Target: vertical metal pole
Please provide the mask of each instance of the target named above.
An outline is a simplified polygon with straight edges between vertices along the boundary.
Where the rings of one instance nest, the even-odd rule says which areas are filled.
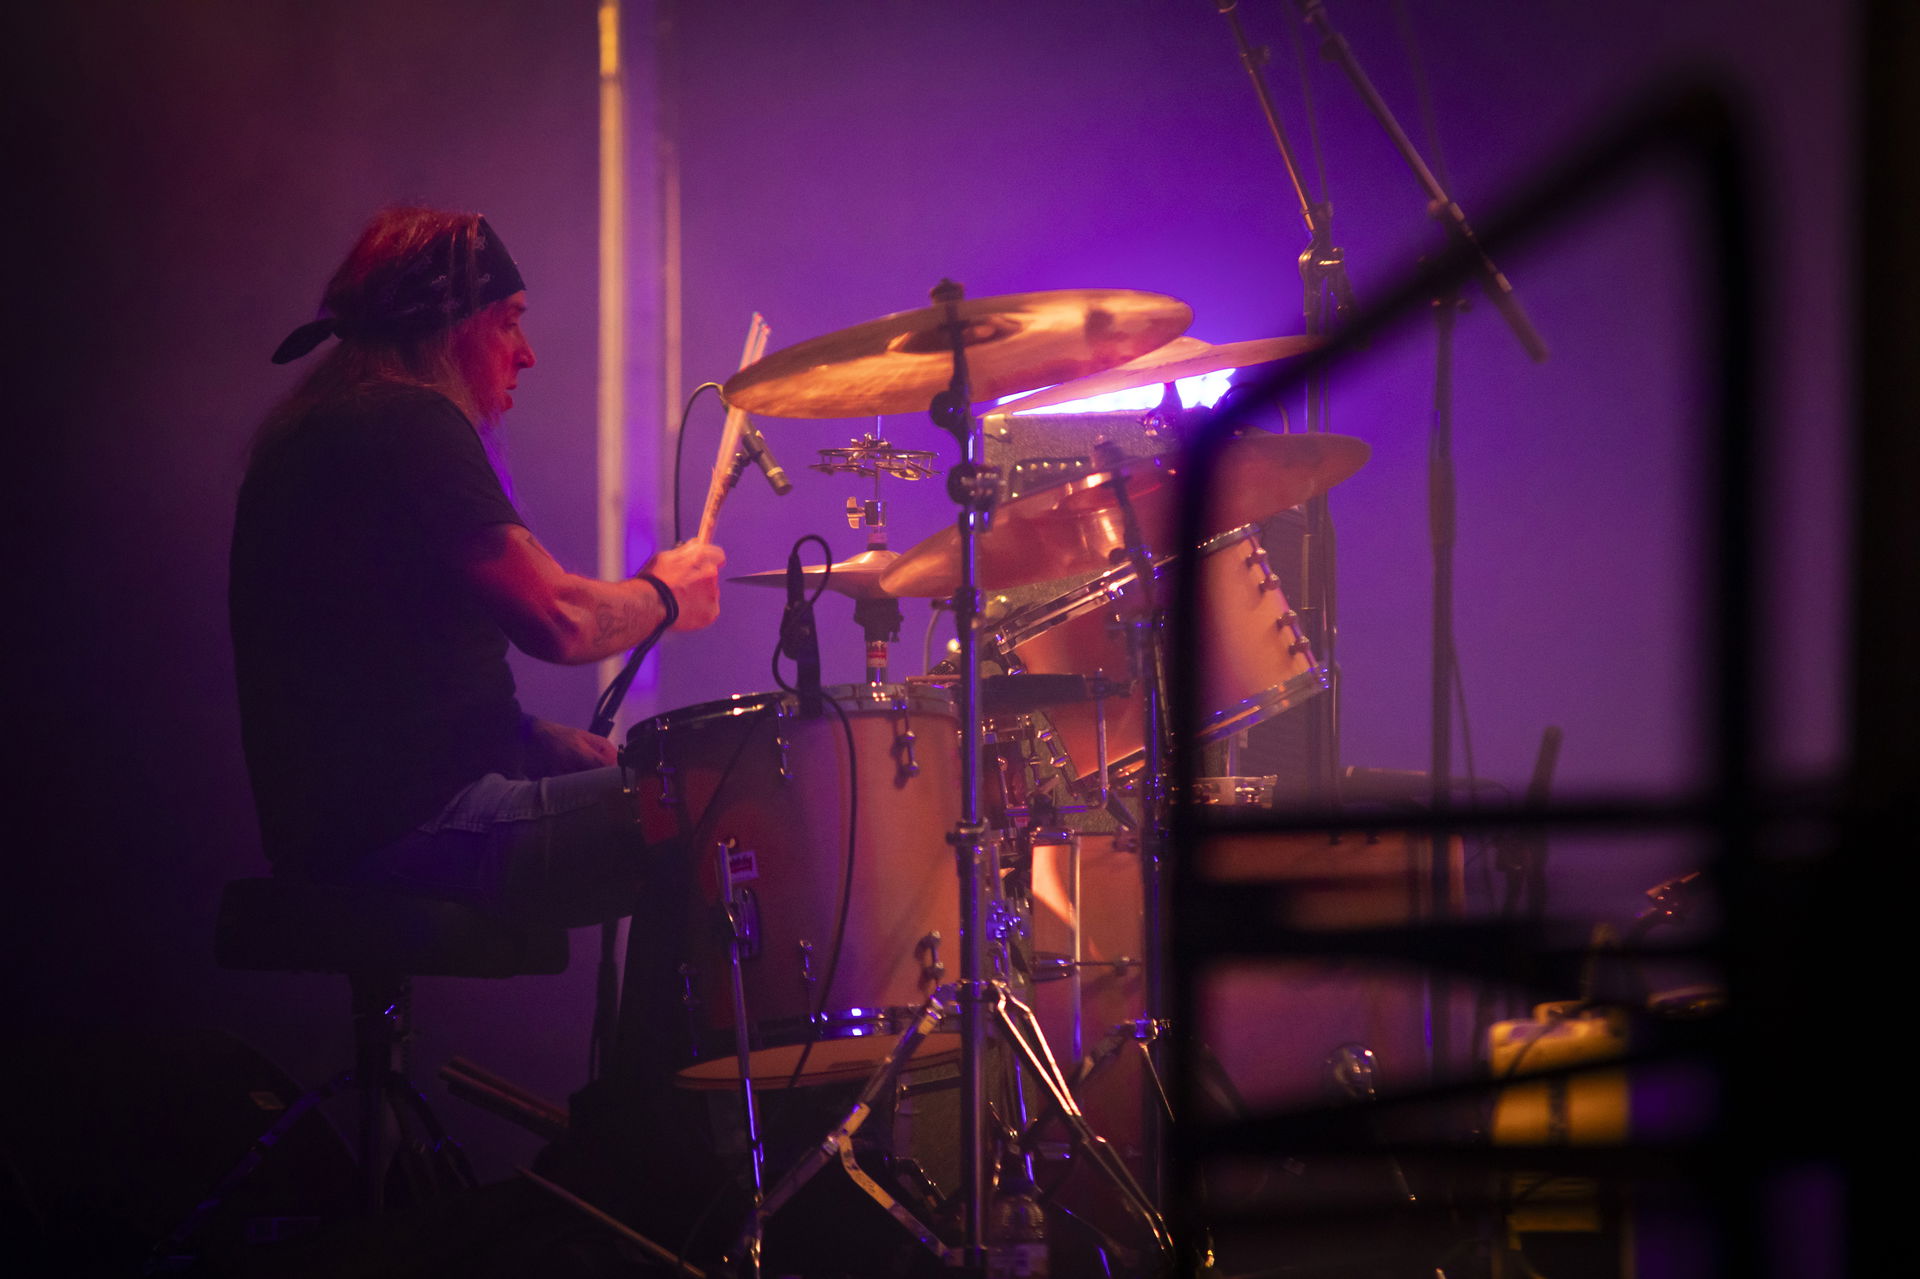
[[[599,577],[615,581],[627,575],[627,466],[625,441],[627,412],[627,236],[626,97],[622,57],[620,0],[600,0],[597,15],[599,85],[598,326],[596,418],[597,454],[597,564]],[[620,672],[621,658],[610,657],[601,662],[600,681],[603,686]]]
[[[729,975],[743,1121],[748,1149],[752,1205],[744,1259],[745,1279],[760,1279],[765,1217],[764,1152],[758,1118],[751,1063],[752,1043],[744,988],[743,955],[749,923],[743,917],[732,876],[732,854],[737,846],[732,838],[715,841],[716,882],[728,930]]]
[[[684,335],[682,205],[677,86],[677,43],[674,25],[675,0],[653,0],[655,60],[659,89],[656,95],[654,145],[658,177],[656,189],[658,202],[660,365],[660,421],[667,424],[678,423],[684,396],[682,369]],[[656,460],[656,526],[671,530],[674,442],[670,438]]]
[[[1436,821],[1429,848],[1429,915],[1437,919],[1445,913],[1449,899],[1449,851],[1452,835],[1444,824],[1451,811],[1452,689],[1455,657],[1453,624],[1454,598],[1455,488],[1452,454],[1453,342],[1459,301],[1452,293],[1433,302],[1436,325],[1436,370],[1434,410],[1429,453],[1429,520],[1433,560],[1430,802]],[[1428,1070],[1433,1083],[1442,1084],[1451,1065],[1451,980],[1444,966],[1434,965],[1427,969]]]
[[[627,224],[626,109],[620,0],[600,0],[597,12],[599,143],[597,374],[596,399],[596,507],[597,575],[606,581],[627,577],[627,331],[626,250]],[[622,923],[618,920],[603,923],[596,983],[596,1008],[589,1053],[589,1077],[597,1077],[609,1066],[619,1001],[619,954]],[[624,661],[616,654],[601,661],[597,682],[603,688],[619,676]]]
[[[986,1159],[985,1020],[981,1006],[985,959],[980,887],[980,792],[978,730],[980,715],[977,632],[979,608],[977,537],[980,515],[970,504],[962,510],[962,582],[954,607],[960,648],[963,735],[961,765],[963,792],[962,831],[959,837],[962,951],[961,971],[963,1176],[967,1195],[964,1266],[968,1272],[984,1273],[989,1172]],[[980,433],[969,425],[964,444],[964,459],[970,470],[980,462]]]
[[[962,463],[949,478],[950,492],[960,507],[958,527],[961,556],[961,582],[953,600],[959,650],[962,806],[960,826],[949,837],[955,849],[960,898],[961,976],[958,992],[961,1015],[961,1175],[964,1201],[962,1270],[971,1274],[985,1273],[989,1170],[986,1158],[986,1020],[981,1006],[985,995],[985,944],[982,907],[981,732],[977,630],[981,604],[978,574],[977,537],[987,524],[991,503],[981,492],[985,436],[972,410],[964,338],[957,305],[965,295],[960,286],[944,278],[930,293],[933,303],[945,307],[953,354],[953,379],[931,407],[935,424],[955,435],[961,445]]]

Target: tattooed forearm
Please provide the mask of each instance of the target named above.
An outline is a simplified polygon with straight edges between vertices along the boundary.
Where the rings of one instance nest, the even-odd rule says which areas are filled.
[[[657,597],[649,587],[635,591],[631,582],[605,585],[593,606],[596,644],[600,646],[629,647],[640,642],[659,620]]]
[[[618,600],[602,600],[595,605],[595,617],[597,628],[596,639],[601,642],[611,642],[618,636],[636,630],[638,610],[632,601]]]

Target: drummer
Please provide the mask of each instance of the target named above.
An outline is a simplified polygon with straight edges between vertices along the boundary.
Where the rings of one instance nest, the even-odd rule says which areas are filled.
[[[720,549],[688,544],[659,553],[632,580],[604,582],[565,571],[525,526],[495,468],[492,438],[534,353],[522,328],[527,296],[516,264],[483,217],[421,208],[391,208],[373,218],[326,287],[319,318],[293,331],[272,358],[285,364],[333,341],[311,372],[259,427],[240,492],[232,548],[229,605],[243,735],[265,850],[277,873],[323,881],[372,884],[476,905],[506,915],[576,926],[627,913],[642,855],[608,739],[522,713],[506,656],[509,643],[541,661],[580,665],[625,652],[661,630],[699,630],[717,618]]]

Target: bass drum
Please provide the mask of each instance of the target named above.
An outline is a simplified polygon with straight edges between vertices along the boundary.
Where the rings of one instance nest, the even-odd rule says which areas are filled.
[[[959,822],[958,724],[945,690],[889,684],[826,687],[820,715],[805,718],[793,693],[743,695],[663,714],[634,726],[622,752],[635,813],[650,845],[673,845],[693,861],[692,894],[678,923],[687,1037],[679,1081],[689,1087],[738,1085],[727,898],[740,931],[751,1075],[760,1088],[861,1078],[884,1058],[944,977],[958,945],[958,886],[947,835]]]

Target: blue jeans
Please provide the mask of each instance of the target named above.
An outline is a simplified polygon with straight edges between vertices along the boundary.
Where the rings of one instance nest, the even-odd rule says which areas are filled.
[[[573,927],[619,918],[632,911],[643,862],[644,842],[623,789],[622,769],[609,767],[535,780],[514,780],[492,772],[467,786],[434,818],[400,840],[361,859],[347,881],[468,904],[494,915]]]

